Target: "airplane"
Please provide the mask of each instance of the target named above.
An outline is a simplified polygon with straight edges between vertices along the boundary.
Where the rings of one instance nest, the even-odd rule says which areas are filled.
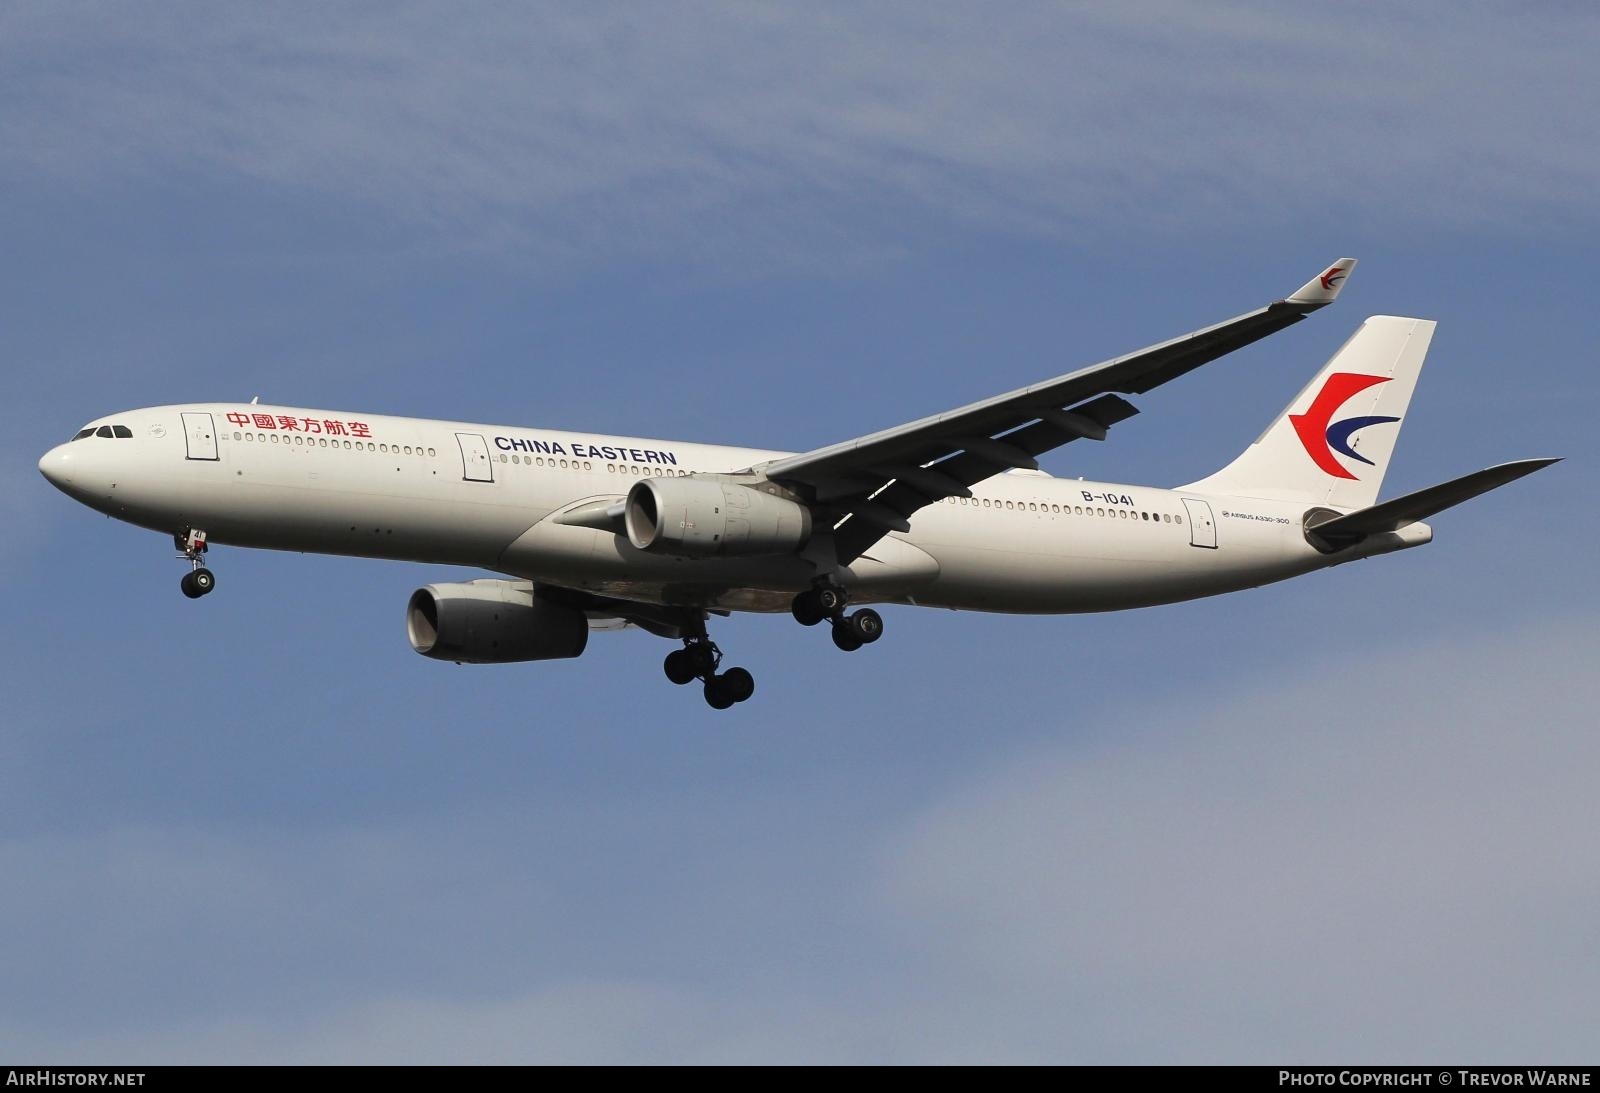
[[[1029,614],[1107,611],[1171,603],[1240,590],[1431,542],[1426,518],[1559,460],[1512,461],[1381,503],[1376,498],[1435,328],[1432,320],[1378,315],[1367,319],[1252,445],[1216,474],[1170,489],[1056,478],[1039,469],[1038,456],[1071,442],[1099,439],[1139,411],[1128,400],[1296,323],[1336,300],[1356,262],[1340,258],[1286,298],[1179,338],[907,424],[799,454],[539,428],[500,426],[260,404],[208,403],[129,410],[92,421],[38,462],[44,477],[74,499],[109,516],[170,535],[188,568],[180,587],[193,600],[210,594],[217,580],[205,560],[213,543],[490,569],[503,577],[426,585],[410,595],[405,616],[409,642],[420,655],[463,664],[569,659],[584,653],[591,631],[635,627],[679,643],[662,664],[673,684],[700,683],[708,705],[724,710],[754,694],[752,673],[730,666],[706,629],[710,615],[787,611],[804,626],[827,622],[836,647],[851,652],[880,640],[885,625],[870,603]]]

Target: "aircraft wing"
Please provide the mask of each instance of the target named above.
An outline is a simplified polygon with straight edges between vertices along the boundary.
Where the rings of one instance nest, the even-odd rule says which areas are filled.
[[[835,546],[841,565],[854,560],[890,531],[908,531],[910,516],[923,507],[951,496],[969,496],[969,487],[1010,468],[1036,468],[1036,456],[1079,438],[1104,439],[1109,428],[1139,411],[1119,395],[1143,393],[1291,325],[1334,300],[1357,261],[1343,257],[1290,296],[1218,324],[1089,367],[914,422],[775,461],[753,470],[789,487],[835,518]]]

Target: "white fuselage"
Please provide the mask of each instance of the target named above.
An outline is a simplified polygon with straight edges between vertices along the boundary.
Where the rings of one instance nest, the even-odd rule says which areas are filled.
[[[788,453],[593,434],[255,405],[203,404],[144,409],[106,416],[90,426],[122,426],[131,437],[87,436],[52,449],[39,463],[47,478],[74,498],[109,515],[168,534],[203,528],[213,543],[480,567],[540,582],[638,601],[741,610],[781,610],[818,574],[800,555],[691,560],[636,550],[623,535],[555,522],[559,514],[600,499],[620,500],[642,477],[737,472]],[[1330,556],[1312,548],[1302,530],[1307,505],[1062,479],[1035,472],[1011,472],[978,484],[970,499],[945,499],[914,514],[910,533],[888,535],[846,569],[853,598],[985,611],[1055,613],[1110,610],[1178,601],[1269,583],[1348,560],[1425,543],[1432,533],[1420,523]]]

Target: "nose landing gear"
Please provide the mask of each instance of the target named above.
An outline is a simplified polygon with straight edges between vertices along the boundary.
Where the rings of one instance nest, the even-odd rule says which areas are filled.
[[[791,605],[792,616],[803,625],[813,626],[827,619],[831,620],[832,641],[842,651],[854,651],[879,639],[883,632],[883,620],[877,612],[867,607],[846,615],[844,608],[847,602],[847,596],[844,589],[833,584],[823,583],[798,594]]]
[[[684,637],[684,647],[668,654],[663,663],[664,672],[673,684],[685,685],[696,679],[703,680],[705,701],[714,709],[724,710],[753,696],[755,686],[752,674],[742,667],[731,668],[724,672],[717,672],[722,656],[720,649],[711,641],[702,628],[701,632]]]
[[[192,570],[181,579],[180,587],[185,597],[197,599],[208,594],[215,588],[216,581],[214,573],[203,565],[203,558],[208,546],[206,532],[195,529],[174,536],[174,541],[181,557],[190,562]]]

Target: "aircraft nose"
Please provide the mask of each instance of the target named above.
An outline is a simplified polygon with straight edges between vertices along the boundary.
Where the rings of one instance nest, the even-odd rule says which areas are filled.
[[[38,464],[41,474],[53,485],[60,489],[67,490],[72,482],[72,456],[67,445],[63,444],[51,449],[42,456]]]

